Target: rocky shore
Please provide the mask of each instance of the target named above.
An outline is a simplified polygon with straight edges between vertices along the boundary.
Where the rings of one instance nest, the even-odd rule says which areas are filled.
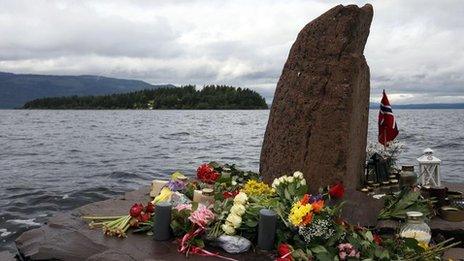
[[[15,241],[22,260],[153,260],[185,260],[185,257],[177,252],[177,244],[173,241],[157,242],[144,234],[129,234],[127,238],[123,239],[107,237],[99,230],[91,230],[88,226],[80,217],[84,215],[118,215],[126,213],[134,202],[146,202],[150,200],[149,193],[149,186],[130,192],[121,197],[93,203],[86,205],[67,213],[58,214],[50,218],[47,224],[39,228],[25,232]],[[376,217],[383,205],[383,201],[374,199],[362,193],[355,191],[347,191],[345,198],[347,202],[344,207],[344,215],[350,222],[372,227],[378,227],[384,229],[393,229],[398,225],[391,222],[377,222]],[[429,223],[435,236],[439,234],[445,236],[464,237],[464,222],[448,222],[439,218],[435,218]],[[243,255],[234,255],[220,254],[241,260],[273,260],[272,254],[253,250]],[[453,248],[446,253],[446,257],[452,257],[458,260],[464,256],[464,248]],[[447,184],[450,189],[464,191],[464,184],[452,184]],[[197,256],[190,256],[189,260],[213,260],[216,259]]]

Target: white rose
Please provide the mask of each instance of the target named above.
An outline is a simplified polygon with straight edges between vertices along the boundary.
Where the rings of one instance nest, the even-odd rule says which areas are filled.
[[[239,216],[243,215],[244,214],[246,210],[244,206],[240,204],[234,204],[230,210],[230,212]]]
[[[279,186],[280,182],[280,180],[276,178],[276,180],[275,178],[272,184],[272,187],[275,188],[278,186]]]
[[[248,199],[247,195],[243,192],[241,192],[235,196],[234,199],[234,203],[236,204],[240,204],[244,205],[247,201]]]
[[[234,228],[236,228],[240,227],[241,221],[242,223],[242,218],[239,216],[234,214],[230,214],[227,218],[226,220],[232,224]]]
[[[301,185],[306,185],[306,180],[304,178],[300,181]]]
[[[232,226],[228,224],[224,224],[221,226],[223,231],[228,235],[234,235],[235,233],[235,228]]]
[[[299,171],[295,171],[293,175],[293,177],[303,179],[304,178],[303,173]]]
[[[294,181],[294,177],[293,176],[289,176],[287,179],[288,182],[291,183]]]

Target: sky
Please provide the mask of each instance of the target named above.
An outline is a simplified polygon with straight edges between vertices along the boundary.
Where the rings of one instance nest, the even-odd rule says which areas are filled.
[[[0,0],[0,71],[23,73],[74,75],[88,74],[122,78],[140,79],[153,84],[194,84],[201,86],[208,84],[224,84],[251,88],[261,93],[271,102],[275,87],[290,49],[298,33],[307,23],[337,4],[356,4],[362,6],[367,1],[333,1],[311,0],[260,1],[168,0],[126,1],[116,0],[82,1]],[[371,71],[371,102],[379,102],[382,89],[386,89],[393,104],[415,103],[464,102],[464,4],[459,0],[424,1],[414,0],[383,0],[370,2],[374,8],[374,17],[365,51],[365,55]]]

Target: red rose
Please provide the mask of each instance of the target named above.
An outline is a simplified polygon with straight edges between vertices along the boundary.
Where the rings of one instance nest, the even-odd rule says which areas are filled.
[[[148,222],[151,216],[150,213],[143,213],[138,217],[138,221],[143,222]]]
[[[376,244],[380,246],[382,242],[382,239],[379,235],[375,234],[373,236],[373,240]]]
[[[208,172],[204,173],[202,181],[208,183],[210,182],[212,174],[210,173],[212,172]]]
[[[332,185],[329,189],[329,195],[334,198],[342,198],[344,194],[345,190],[343,184],[340,182],[339,182],[334,185]]]
[[[237,189],[236,191],[232,191],[232,192],[229,191],[223,192],[223,195],[224,199],[231,198],[235,197],[239,192]]]
[[[154,205],[153,203],[149,202],[146,207],[145,212],[149,213],[153,213],[154,211],[155,206]]]
[[[201,165],[200,165],[197,170],[197,178],[201,180],[203,179],[205,174],[208,173],[212,172],[213,170],[213,168],[207,164],[206,163]]]
[[[212,172],[211,173],[211,177],[210,179],[212,182],[213,183],[219,179],[220,175],[218,172],[214,171]]]
[[[135,203],[131,208],[129,214],[130,212],[130,216],[133,217],[137,218],[141,213],[142,212],[144,207],[143,206],[142,204]]]
[[[283,258],[291,257],[290,252],[291,254],[292,250],[289,244],[284,243],[280,243],[278,247],[278,252],[280,257],[281,256]]]

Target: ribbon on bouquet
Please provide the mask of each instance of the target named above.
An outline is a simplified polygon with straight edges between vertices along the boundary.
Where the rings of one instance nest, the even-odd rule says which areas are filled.
[[[288,258],[292,253],[293,252],[289,252],[276,259],[277,260],[292,260],[291,256],[290,258]]]
[[[188,241],[193,238],[204,232],[204,228],[199,227],[195,230],[192,230],[184,235],[180,241],[180,245],[178,251],[180,253],[185,253],[187,256],[189,253],[196,254],[202,256],[207,256],[220,258],[226,260],[235,261],[239,261],[236,259],[230,258],[223,256],[219,255],[218,253],[214,253],[206,250],[200,247],[196,246],[189,245]]]

